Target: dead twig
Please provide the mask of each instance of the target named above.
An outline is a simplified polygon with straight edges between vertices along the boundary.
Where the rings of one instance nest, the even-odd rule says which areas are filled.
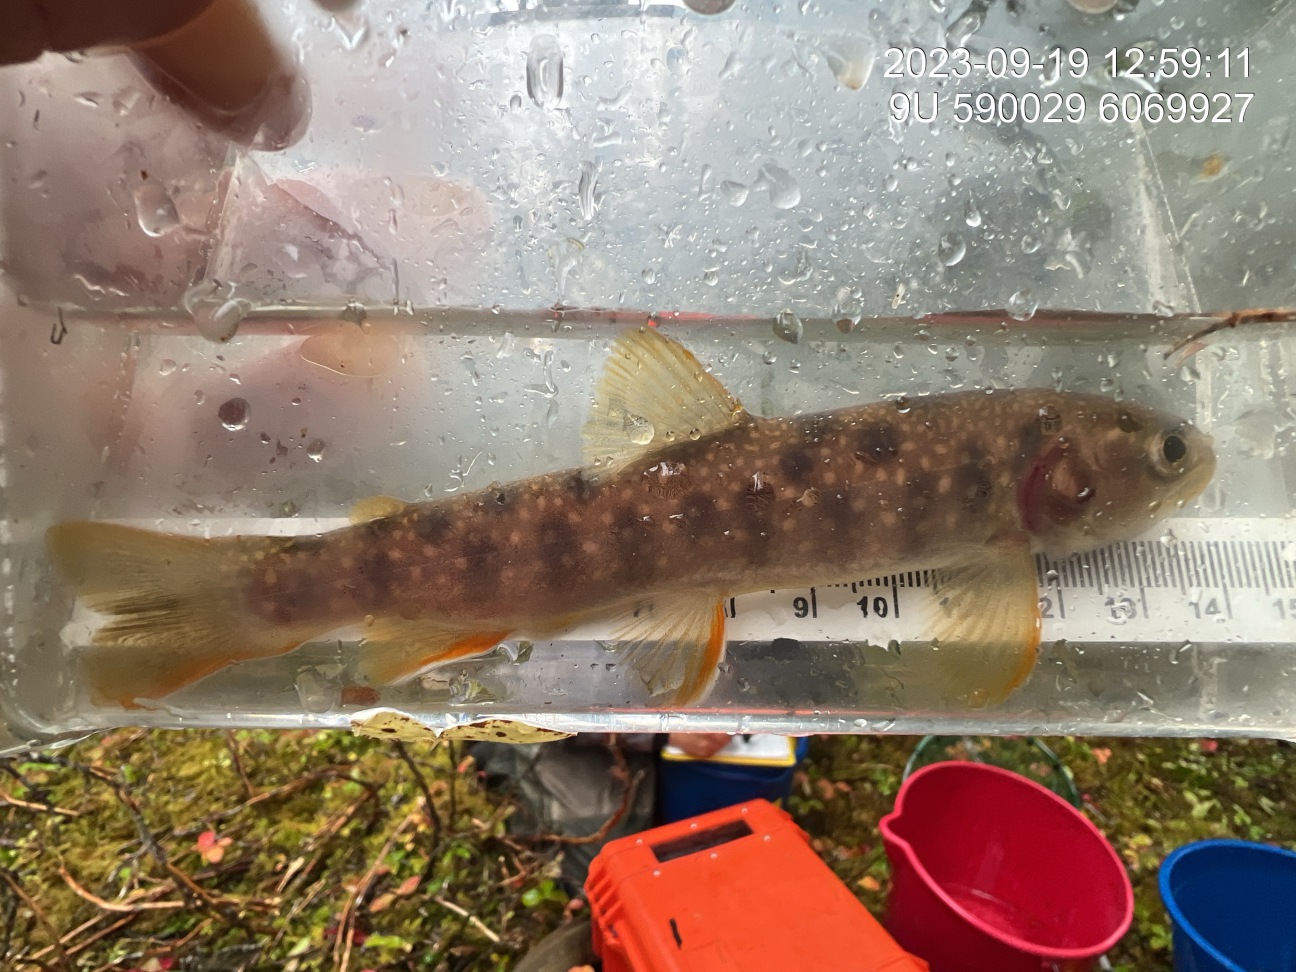
[[[22,800],[4,792],[0,792],[0,803],[19,808],[48,813],[69,818],[75,818],[81,816],[80,812],[58,807],[49,803],[42,802],[38,803]]]
[[[137,802],[121,783],[111,778],[108,783],[135,824],[143,845],[162,871],[172,879],[188,905],[252,933],[257,931],[239,913],[239,908],[248,907],[267,909],[267,904],[258,902],[236,901],[212,894],[174,864],[150,828]]]
[[[1259,308],[1236,311],[1227,314],[1215,316],[1213,320],[1201,329],[1180,340],[1164,353],[1164,358],[1168,359],[1181,351],[1186,351],[1185,359],[1205,347],[1204,338],[1220,331],[1248,325],[1267,323],[1291,323],[1296,320],[1296,308]]]
[[[119,920],[81,941],[75,941],[76,937],[105,918],[106,914],[97,916],[63,936],[59,941],[65,946],[67,955],[70,959],[103,939],[123,929],[138,917],[140,913],[134,913],[123,917]],[[26,960],[36,964],[45,956],[55,951],[55,946],[49,945]]]
[[[414,823],[419,814],[410,812],[392,830],[372,862],[368,870],[348,897],[339,920],[333,952],[335,966],[338,972],[347,972],[354,944],[356,916],[360,905],[371,891],[384,865],[384,861],[397,840],[407,827]]]
[[[619,741],[612,735],[607,742],[607,747],[613,758],[614,764],[611,771],[614,777],[622,780],[624,784],[621,801],[618,806],[597,831],[589,835],[578,837],[554,834],[537,836],[529,839],[543,843],[554,843],[565,846],[578,846],[599,843],[605,840],[612,830],[627,814],[647,771],[641,770],[632,775]]]
[[[375,784],[352,775],[340,767],[325,767],[269,790],[263,791],[234,807],[208,815],[205,820],[211,822],[227,818],[266,801],[288,797],[322,780],[331,779],[353,782],[365,788],[371,795],[376,797],[378,788]]]
[[[325,845],[333,839],[355,816],[363,805],[374,797],[367,792],[355,800],[341,812],[333,817],[320,832],[312,837],[307,845],[307,851],[317,851],[303,867],[293,871],[290,867],[276,889],[276,894],[281,895],[295,882],[302,882],[322,860]]]
[[[231,758],[231,763],[242,783],[248,799],[253,799],[257,796],[257,792],[243,766],[240,747],[234,730],[227,730],[225,734],[226,746]]]
[[[188,907],[187,902],[177,901],[131,900],[139,897],[148,898],[154,896],[155,892],[151,891],[129,897],[124,902],[112,902],[95,895],[75,880],[65,866],[59,866],[59,875],[72,891],[78,896],[107,912],[122,914],[132,914],[145,911],[183,909]],[[175,890],[173,886],[162,890]]]
[[[446,739],[447,754],[450,768],[447,776],[448,820],[453,828],[458,817],[457,781],[459,760],[458,755],[458,748],[453,740]]]
[[[413,759],[404,744],[399,740],[392,740],[392,745],[400,759],[404,762],[410,771],[423,796],[425,812],[432,827],[432,844],[439,844],[444,830],[443,822],[434,804],[430,788],[424,775]]]
[[[494,944],[500,944],[501,938],[492,931],[474,915],[460,906],[439,896],[433,896],[432,900],[448,910],[466,919],[468,923]]]
[[[16,874],[7,868],[0,868],[0,877],[9,887],[13,894],[25,904],[49,937],[54,948],[54,954],[57,958],[57,966],[69,972],[73,972],[71,961],[62,944],[61,937],[41,908],[27,892]]]

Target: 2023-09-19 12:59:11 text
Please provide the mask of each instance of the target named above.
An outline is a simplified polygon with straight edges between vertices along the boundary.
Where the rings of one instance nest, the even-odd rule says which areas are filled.
[[[1193,47],[1170,47],[1155,49],[1133,46],[1125,49],[1110,48],[1099,57],[1092,57],[1086,49],[1054,47],[1038,58],[1034,51],[1021,47],[992,47],[982,56],[966,48],[887,47],[884,56],[883,78],[895,79],[957,80],[971,77],[974,72],[983,72],[988,78],[1024,80],[1034,74],[1043,84],[1053,84],[1065,78],[1077,80],[1087,77],[1092,69],[1109,77],[1159,82],[1171,79],[1248,79],[1251,74],[1250,49],[1224,49],[1207,53]]]

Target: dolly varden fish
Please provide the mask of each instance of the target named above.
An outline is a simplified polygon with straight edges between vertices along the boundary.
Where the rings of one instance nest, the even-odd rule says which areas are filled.
[[[663,705],[687,705],[704,697],[725,649],[725,600],[749,591],[812,586],[918,568],[937,569],[941,591],[930,627],[933,663],[952,704],[995,704],[1026,679],[1036,658],[1041,626],[1033,554],[1065,555],[1139,534],[1201,493],[1215,469],[1210,439],[1183,420],[1138,404],[1050,390],[987,390],[914,397],[791,417],[762,418],[749,413],[686,349],[649,327],[615,340],[584,432],[584,466],[409,506],[383,497],[360,505],[360,522],[319,535],[199,539],[101,522],[66,522],[51,527],[47,540],[53,561],[87,606],[107,616],[82,656],[93,698],[129,707],[161,697],[233,663],[280,654],[338,629],[357,627],[361,638],[351,677],[372,685],[396,682],[428,667],[483,654],[509,636],[548,636],[587,618],[611,618],[622,657]]]

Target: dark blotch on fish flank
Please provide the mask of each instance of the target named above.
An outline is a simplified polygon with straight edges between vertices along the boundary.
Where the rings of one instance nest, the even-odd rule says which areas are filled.
[[[899,452],[899,442],[895,428],[887,423],[861,429],[857,434],[855,442],[855,456],[868,464],[882,464],[895,460]]]
[[[368,549],[359,557],[356,572],[359,601],[376,613],[384,607],[393,599],[395,575],[393,564],[384,548]]]
[[[616,583],[631,584],[646,580],[652,575],[655,557],[649,526],[643,522],[639,513],[633,506],[626,505],[621,507],[615,512],[611,530],[615,553],[612,569]]]
[[[779,460],[779,468],[785,478],[792,484],[801,485],[806,483],[814,466],[814,462],[809,453],[801,449],[791,449],[783,454]]]
[[[834,532],[843,536],[849,536],[857,527],[859,523],[859,518],[851,508],[849,491],[834,491],[821,498],[818,506],[821,511],[826,507],[826,511],[832,520]]]
[[[548,570],[548,578],[553,579],[569,577],[578,559],[576,555],[576,532],[562,515],[553,515],[542,520],[537,533],[537,546],[538,554]]]
[[[908,473],[906,479],[906,502],[912,505],[920,505],[924,507],[936,494],[937,486],[937,475],[916,468]]]
[[[420,510],[410,521],[409,526],[416,537],[423,542],[435,545],[443,543],[452,531],[452,523],[450,517],[442,511],[436,509]]]
[[[716,514],[716,502],[714,498],[704,493],[692,492],[681,501],[680,510],[688,521],[699,521],[704,523],[711,520]]]
[[[566,476],[562,484],[563,489],[574,499],[584,501],[592,498],[600,491],[597,481],[587,478],[581,470],[574,470]]]
[[[472,536],[465,539],[462,548],[462,555],[466,564],[466,576],[474,582],[490,582],[497,578],[502,567],[500,550],[496,543],[488,536]]]

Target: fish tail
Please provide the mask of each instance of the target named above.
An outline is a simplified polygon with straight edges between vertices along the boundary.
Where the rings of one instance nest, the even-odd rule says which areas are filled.
[[[47,547],[53,563],[88,607],[109,617],[81,658],[91,696],[96,703],[138,708],[137,699],[158,699],[232,663],[286,652],[318,632],[302,625],[278,625],[249,611],[246,594],[247,562],[272,541],[262,538],[205,539],[161,533],[114,524],[83,521],[57,524],[46,532]]]

